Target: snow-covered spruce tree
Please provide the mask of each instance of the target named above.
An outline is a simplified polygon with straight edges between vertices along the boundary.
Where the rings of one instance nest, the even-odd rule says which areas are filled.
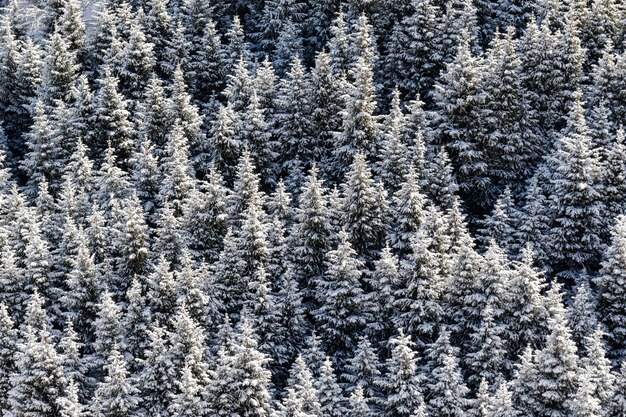
[[[420,186],[418,174],[414,168],[410,167],[399,186],[397,190],[390,199],[390,213],[392,224],[389,233],[389,239],[392,246],[401,256],[411,253],[411,239],[414,234],[419,228],[422,222],[422,214],[424,206],[427,202],[426,196],[424,195]]]
[[[336,174],[332,172],[332,164],[326,162],[330,161],[334,140],[334,132],[339,131],[342,122],[341,113],[344,83],[345,79],[334,75],[329,54],[323,51],[316,55],[315,64],[310,73],[311,111],[312,122],[318,139],[318,152],[314,157],[321,162],[320,167],[327,178],[334,178]]]
[[[601,321],[607,329],[607,337],[610,342],[610,353],[612,357],[619,357],[626,347],[626,306],[623,302],[623,288],[622,284],[624,271],[623,267],[626,263],[623,250],[626,246],[626,217],[619,215],[612,230],[612,240],[603,258],[601,271],[595,282],[598,287],[598,299],[597,310]]]
[[[623,393],[623,389],[625,385],[626,378],[626,364],[622,363],[622,364],[615,374],[615,389],[613,398],[611,400],[607,410],[606,411],[611,415],[623,413],[626,408],[626,399]]]
[[[395,89],[392,94],[391,108],[384,121],[380,153],[380,161],[377,162],[376,171],[382,179],[387,188],[394,191],[398,189],[407,172],[410,165],[408,150],[403,140],[403,135],[405,128],[406,119],[400,106],[400,94],[399,90]]]
[[[548,322],[550,331],[543,348],[534,352],[531,363],[522,362],[522,367],[518,370],[516,404],[520,412],[527,412],[526,410],[542,415],[565,416],[569,415],[578,385],[579,361],[576,347],[565,319],[565,311],[561,300],[560,285],[555,283],[549,292],[549,297],[551,316]]]
[[[94,353],[90,361],[90,367],[98,371],[105,366],[110,356],[119,349],[123,349],[122,341],[121,314],[120,307],[112,298],[110,293],[106,290],[101,295],[99,304],[97,306],[97,316],[92,325],[95,336],[92,347]]]
[[[278,407],[278,411],[279,415],[288,416],[293,416],[297,415],[304,416],[315,416],[320,414],[320,406],[317,389],[314,386],[314,381],[308,366],[300,354],[298,355],[291,368],[289,377],[287,381],[286,393]]]
[[[376,158],[380,132],[379,119],[375,116],[376,104],[375,90],[371,65],[360,56],[350,68],[349,74],[352,80],[347,86],[343,96],[344,107],[341,112],[342,120],[342,125],[340,129],[335,135],[335,144],[332,150],[333,160],[333,178],[341,178],[354,158],[360,152],[371,158]]]
[[[368,403],[368,399],[364,396],[363,387],[357,386],[351,394],[348,400],[348,409],[346,415],[353,417],[366,417],[371,415],[372,413],[370,405]]]
[[[465,356],[465,361],[467,366],[471,371],[471,375],[468,379],[468,383],[475,386],[480,381],[485,381],[492,384],[507,374],[511,366],[510,362],[506,358],[508,345],[506,325],[498,320],[497,322],[494,317],[494,312],[490,304],[486,304],[488,305],[482,310],[480,327],[470,335],[468,352]]]
[[[460,188],[465,194],[474,193],[481,195],[489,186],[489,180],[486,176],[486,169],[485,156],[476,141],[478,117],[476,113],[478,109],[479,75],[482,62],[472,54],[469,35],[466,31],[465,36],[461,39],[456,57],[453,63],[448,64],[446,70],[435,85],[433,92],[433,100],[439,111],[433,114],[431,122],[435,142],[446,147],[450,154]]]
[[[6,306],[0,303],[0,390],[4,393],[0,398],[0,409],[4,410],[8,409],[7,394],[12,386],[10,381],[10,377],[16,370],[15,356],[17,351],[18,334],[13,321]]]
[[[427,404],[427,410],[430,415],[438,415],[448,417],[465,417],[469,403],[467,396],[469,391],[463,381],[458,363],[458,349],[451,346],[449,333],[444,329],[437,340],[428,347],[425,357],[426,363],[423,376],[429,381],[425,384],[425,396]]]
[[[319,417],[340,417],[346,412],[345,399],[341,388],[337,381],[334,368],[330,357],[327,356],[320,369],[319,375],[314,382],[314,386],[317,391],[318,400],[320,404]]]
[[[118,91],[118,79],[112,74],[110,70],[105,70],[103,77],[99,81],[100,87],[94,99],[94,109],[95,117],[94,132],[89,144],[95,155],[101,156],[108,147],[112,147],[117,157],[122,161],[126,161],[132,149],[133,126],[130,120],[130,114],[127,108],[127,102]]]
[[[256,90],[253,88],[249,103],[246,109],[238,113],[235,124],[236,132],[235,136],[237,142],[241,144],[243,148],[247,150],[252,158],[255,166],[260,174],[260,178],[264,186],[275,186],[276,180],[276,173],[280,171],[276,165],[278,147],[272,136],[272,132],[266,116],[266,109],[261,107]]]
[[[358,255],[367,259],[372,257],[377,250],[382,246],[385,235],[387,212],[386,193],[377,186],[374,181],[364,153],[359,150],[355,155],[346,176],[346,181],[343,185],[342,214],[342,223]]]
[[[603,231],[606,209],[601,197],[601,167],[599,159],[591,146],[589,129],[586,124],[580,95],[577,95],[569,116],[568,125],[559,138],[554,153],[548,158],[548,167],[551,177],[550,182],[553,188],[550,204],[555,206],[555,217],[554,224],[550,231],[549,242],[553,266],[558,270],[574,269],[587,266],[593,268],[598,262],[603,246]]]
[[[142,22],[136,17],[129,22],[129,38],[125,40],[124,45],[119,57],[121,65],[117,68],[120,90],[129,98],[135,100],[139,99],[142,95],[144,89],[152,77],[155,65],[155,61],[153,49],[153,44],[148,41],[142,27]]]
[[[521,353],[523,349],[529,346],[535,349],[540,347],[544,337],[548,332],[548,323],[549,313],[547,309],[546,300],[542,293],[546,285],[544,276],[534,267],[534,258],[532,248],[527,246],[523,249],[521,260],[512,264],[510,282],[512,304],[510,308],[512,317],[508,324],[509,333],[512,337],[512,345],[509,345],[509,353]]]
[[[397,327],[406,330],[408,334],[416,337],[420,344],[431,342],[436,335],[436,330],[445,317],[441,298],[446,287],[446,277],[442,276],[438,263],[438,254],[434,253],[432,247],[433,239],[427,236],[424,230],[420,229],[416,232],[411,241],[411,252],[401,266],[393,297],[393,311],[392,320]]]
[[[213,120],[209,134],[208,141],[208,145],[211,157],[211,162],[214,168],[220,171],[224,176],[226,183],[232,183],[235,176],[235,168],[241,156],[241,150],[243,146],[236,133],[236,115],[230,105],[225,106],[219,105],[216,118]]]
[[[609,411],[612,398],[615,396],[616,382],[616,378],[611,369],[611,362],[606,356],[603,340],[604,332],[600,330],[596,329],[587,336],[584,342],[585,351],[585,356],[581,358],[581,369],[580,373],[586,376],[591,395],[597,400],[604,411],[604,415],[610,415]],[[579,387],[583,384],[579,380]]]
[[[167,137],[167,143],[164,155],[160,160],[160,165],[162,180],[157,198],[162,208],[165,204],[169,204],[174,211],[176,216],[182,216],[183,207],[195,184],[189,160],[188,136],[186,136],[184,125],[176,123]]]
[[[415,411],[423,406],[424,399],[420,390],[419,377],[417,371],[417,357],[416,353],[413,349],[413,344],[409,335],[405,336],[401,329],[398,335],[391,338],[390,342],[393,347],[391,349],[391,357],[385,362],[386,375],[380,379],[378,383],[382,389],[382,395],[380,400],[382,413],[387,416],[412,416]]]
[[[479,83],[480,98],[477,113],[479,121],[477,142],[480,150],[483,152],[486,164],[486,173],[490,179],[490,187],[484,190],[483,200],[488,204],[494,201],[497,195],[504,191],[507,186],[517,188],[530,176],[538,159],[541,155],[541,142],[535,114],[529,104],[526,90],[522,86],[521,59],[517,53],[513,29],[509,28],[505,35],[497,36],[492,43],[485,63],[486,73],[482,74]]]
[[[213,379],[208,387],[210,402],[209,406],[212,413],[219,416],[227,416],[233,413],[245,417],[268,417],[271,413],[269,387],[270,373],[266,368],[268,360],[267,356],[258,351],[251,323],[244,316],[232,346],[233,352],[228,352],[223,345],[218,356],[217,373],[221,378]]]
[[[168,109],[171,105],[168,98],[166,98],[165,91],[159,78],[153,75],[148,81],[143,90],[141,100],[138,100],[133,113],[133,121],[135,125],[135,136],[140,143],[149,142],[153,144],[156,148],[156,153],[159,157],[164,153],[167,141],[167,136],[174,122],[169,118]]]
[[[342,376],[342,379],[353,385],[362,389],[367,398],[372,399],[379,397],[379,386],[378,382],[382,374],[381,370],[382,368],[378,355],[367,336],[362,336],[359,340],[353,356],[346,361],[345,370]]]
[[[207,162],[209,161],[198,159],[204,156],[202,150],[206,139],[204,131],[201,128],[203,123],[203,119],[197,107],[193,104],[191,96],[187,90],[187,86],[181,66],[179,64],[174,71],[172,83],[170,87],[170,106],[168,110],[168,116],[170,120],[178,120],[182,128],[184,136],[188,142],[190,152],[194,168],[199,172],[206,172],[208,169]]]
[[[43,299],[35,292],[28,307],[28,312],[24,326],[23,339],[18,343],[15,358],[15,370],[10,377],[10,390],[5,394],[8,407],[5,411],[7,415],[16,417],[35,416],[43,417],[59,415],[59,406],[57,401],[63,397],[67,382],[64,374],[62,357],[56,350],[55,343],[48,327],[46,314],[42,308]]]
[[[626,148],[624,142],[624,131],[621,127],[615,135],[614,141],[610,144],[605,145],[604,151],[605,155],[602,168],[602,181],[604,189],[604,197],[608,215],[612,220],[618,216],[625,213],[624,206],[626,191],[625,183],[626,173],[626,164],[623,162],[626,157]]]
[[[139,408],[141,401],[139,394],[140,392],[134,379],[128,372],[126,362],[122,354],[114,347],[108,356],[107,363],[104,367],[106,374],[102,382],[98,384],[96,391],[91,404],[91,409],[94,414],[109,417],[113,417],[136,416],[140,415]]]
[[[318,168],[313,167],[306,178],[298,198],[298,206],[295,211],[293,224],[289,239],[294,264],[299,267],[294,270],[305,291],[313,284],[309,281],[323,272],[325,255],[331,249],[331,240],[332,228],[327,199],[327,191],[318,177]]]
[[[343,230],[339,234],[340,241],[336,249],[327,252],[326,271],[316,282],[316,297],[319,304],[319,308],[314,313],[318,329],[327,351],[335,351],[337,355],[344,356],[355,348],[357,339],[361,335],[370,319],[370,309],[363,290],[361,281],[364,269],[364,263],[357,258],[357,254],[348,239],[348,234]]]
[[[510,187],[506,187],[503,193],[497,199],[491,213],[484,218],[481,222],[480,236],[483,244],[487,245],[491,240],[495,240],[499,245],[507,254],[512,255],[516,254],[518,244],[515,240],[515,234],[521,215],[515,204]]]
[[[56,100],[66,100],[69,98],[72,86],[75,82],[81,66],[76,62],[76,54],[69,49],[68,40],[57,29],[55,32],[47,42],[45,50],[45,56],[42,68],[42,83],[40,96],[46,104],[51,104]]]
[[[572,336],[578,347],[582,352],[585,339],[591,335],[598,329],[599,321],[596,313],[595,298],[589,286],[589,278],[584,272],[579,275],[579,283],[575,289],[575,292],[570,305],[567,310],[567,315],[568,325],[572,332]]]
[[[169,409],[173,405],[173,400],[177,392],[176,383],[179,377],[180,370],[171,365],[171,360],[169,348],[166,344],[167,338],[165,329],[158,324],[154,328],[147,330],[149,345],[146,349],[144,355],[144,359],[140,361],[140,370],[138,374],[137,387],[143,401],[142,408],[153,415],[166,417],[170,416]]]
[[[299,58],[294,58],[284,79],[280,83],[276,102],[277,106],[276,120],[278,128],[276,134],[278,138],[280,155],[284,165],[280,170],[287,173],[291,170],[290,161],[297,159],[308,165],[319,152],[313,125],[310,95],[310,77]]]
[[[442,65],[441,56],[436,49],[435,38],[442,29],[437,15],[441,10],[434,1],[428,0],[424,1],[411,1],[410,12],[403,17],[401,22],[394,26],[387,47],[389,51],[383,64],[389,80],[399,86],[403,92],[412,96],[418,92],[422,94],[430,89]]]
[[[228,189],[224,186],[222,178],[215,168],[211,168],[205,180],[192,189],[183,209],[183,217],[185,228],[190,235],[188,248],[196,255],[201,256],[208,260],[216,260],[222,247],[223,239],[226,233],[227,227],[226,199],[228,195]]]

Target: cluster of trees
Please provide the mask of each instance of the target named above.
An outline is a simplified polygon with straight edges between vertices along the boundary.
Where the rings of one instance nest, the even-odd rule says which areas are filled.
[[[239,416],[244,417],[516,417],[598,417],[626,415],[626,147],[621,124],[626,116],[626,7],[616,0],[380,0],[228,0],[108,0],[102,4],[94,24],[86,27],[78,0],[7,1],[0,18],[0,406],[3,417]]]

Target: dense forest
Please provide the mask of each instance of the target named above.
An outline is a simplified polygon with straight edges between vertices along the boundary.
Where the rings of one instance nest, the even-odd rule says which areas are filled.
[[[626,146],[622,124],[626,119],[626,6],[619,0],[107,0],[86,8],[76,0],[3,0],[0,23],[0,413],[10,417],[626,417]]]

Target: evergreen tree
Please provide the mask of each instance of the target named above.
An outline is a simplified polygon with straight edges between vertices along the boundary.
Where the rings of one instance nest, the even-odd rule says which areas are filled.
[[[334,178],[340,177],[346,172],[346,168],[360,151],[370,158],[376,157],[380,132],[380,128],[377,118],[374,114],[376,109],[375,94],[371,64],[368,63],[360,56],[350,70],[349,74],[354,81],[348,84],[342,100],[345,104],[341,112],[342,124],[340,129],[335,135],[336,144],[332,150]]]
[[[377,354],[367,336],[362,336],[359,341],[353,357],[348,360],[345,366],[345,371],[343,378],[348,382],[357,388],[362,389],[364,394],[371,399],[378,397],[379,393],[379,381],[382,375],[381,371],[382,367]]]
[[[417,359],[415,351],[411,348],[413,344],[410,340],[410,336],[405,336],[401,330],[399,335],[389,340],[393,347],[391,351],[391,356],[385,364],[387,374],[386,378],[381,379],[380,384],[383,391],[383,399],[381,402],[381,407],[384,415],[391,416],[412,416],[415,411],[423,406],[424,399],[420,390],[417,369]]]
[[[375,184],[364,153],[357,152],[346,176],[346,181],[343,185],[342,213],[342,222],[358,255],[365,257],[371,257],[375,251],[382,246],[385,233],[387,211],[386,194]]]
[[[29,312],[26,317],[24,339],[18,344],[15,359],[15,372],[11,374],[10,379],[11,388],[7,393],[7,415],[19,417],[24,416],[53,416],[60,415],[59,399],[63,398],[67,382],[64,374],[62,357],[56,350],[54,341],[47,323],[47,318],[42,308],[42,300],[36,292],[28,307]]]
[[[121,353],[114,347],[111,351],[108,357],[108,362],[105,366],[106,375],[101,383],[99,383],[93,400],[91,406],[92,412],[98,411],[97,415],[116,417],[139,415],[139,405],[141,401],[136,383],[130,375],[127,369],[127,365]]]
[[[369,310],[361,282],[364,267],[363,262],[356,259],[356,253],[348,239],[348,234],[342,230],[339,234],[340,242],[336,249],[328,252],[325,273],[316,283],[316,297],[320,306],[314,313],[319,331],[328,350],[334,350],[344,355],[356,347],[356,339],[363,332],[368,321]]]
[[[323,363],[321,368],[319,377],[314,382],[314,386],[317,391],[317,394],[320,405],[320,409],[318,415],[321,417],[338,417],[343,415],[346,411],[342,390],[337,381],[332,363],[330,357],[326,357],[326,359]]]
[[[100,155],[108,146],[112,147],[116,155],[121,161],[125,161],[132,149],[132,142],[133,128],[127,108],[127,102],[118,91],[118,80],[109,70],[105,70],[103,78],[100,81],[100,88],[94,100],[94,104],[95,122],[93,138],[90,146],[96,155]]]
[[[626,218],[620,215],[617,219],[612,231],[612,241],[605,254],[600,274],[595,281],[598,286],[598,303],[597,308],[600,319],[607,329],[608,337],[611,343],[611,352],[619,355],[626,347],[626,309],[622,302],[622,285],[621,285],[623,269],[621,266],[626,260],[622,258],[623,248],[626,243]]]
[[[270,395],[268,389],[270,373],[265,367],[268,361],[266,356],[258,351],[250,322],[244,317],[239,331],[234,342],[237,344],[232,346],[234,353],[227,353],[223,345],[218,357],[217,374],[223,376],[219,379],[213,380],[209,388],[209,395],[211,399],[211,410],[217,415],[229,415],[233,413],[245,417],[262,417],[270,415]]]
[[[463,381],[460,371],[457,357],[458,355],[458,350],[450,345],[449,333],[444,330],[436,341],[427,348],[426,355],[428,373],[427,375],[429,379],[426,385],[427,411],[432,415],[437,415],[449,417],[458,417],[465,416],[469,404],[467,398],[468,390]]]
[[[556,207],[555,223],[551,230],[551,238],[550,245],[553,252],[554,263],[565,268],[574,268],[588,265],[592,266],[598,259],[602,246],[601,223],[605,208],[600,196],[601,189],[599,160],[591,148],[589,131],[584,118],[582,103],[578,99],[572,108],[566,130],[557,143],[556,150],[549,160],[552,178],[551,183],[554,190],[552,196]]]

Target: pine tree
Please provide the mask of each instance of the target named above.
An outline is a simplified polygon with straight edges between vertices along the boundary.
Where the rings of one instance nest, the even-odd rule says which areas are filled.
[[[469,35],[466,31],[461,41],[454,62],[447,65],[446,71],[441,75],[440,80],[434,87],[433,100],[439,111],[432,121],[436,143],[446,146],[449,151],[457,176],[460,189],[466,194],[481,195],[490,186],[489,180],[486,176],[486,157],[476,143],[477,125],[477,112],[479,84],[479,72],[482,67],[482,62],[473,56],[470,45]]]
[[[328,52],[318,52],[315,61],[315,66],[311,69],[310,82],[311,117],[314,131],[318,137],[318,147],[314,156],[317,160],[321,161],[320,165],[326,177],[334,178],[336,174],[332,170],[332,164],[326,164],[331,158],[331,152],[334,145],[334,132],[339,131],[342,121],[341,114],[343,90],[344,86],[343,79],[335,77]]]
[[[182,69],[179,63],[176,68],[173,75],[173,81],[170,87],[170,106],[168,110],[168,116],[170,120],[179,121],[184,136],[188,142],[191,155],[200,157],[204,156],[202,151],[206,138],[202,128],[203,120],[198,108],[193,104],[191,96],[188,92]],[[197,159],[193,161],[195,169],[200,172],[206,172],[208,168],[206,160]]]
[[[390,205],[390,210],[393,226],[390,231],[390,239],[392,247],[402,255],[410,253],[411,238],[421,225],[423,208],[426,203],[426,198],[421,189],[417,173],[413,168],[409,168],[398,189],[391,198]]]
[[[227,183],[231,183],[235,176],[235,168],[241,156],[241,150],[243,145],[238,138],[235,130],[236,116],[233,110],[230,106],[224,106],[220,105],[218,109],[217,116],[212,124],[209,136],[208,141],[210,147],[211,161],[215,169],[223,173]]]
[[[182,371],[181,379],[178,381],[178,392],[172,401],[169,410],[173,415],[182,416],[201,416],[206,415],[206,404],[202,397],[202,386],[194,376],[191,367],[185,366]]]
[[[330,247],[332,229],[326,194],[326,190],[318,178],[318,170],[314,166],[307,176],[298,199],[298,207],[295,211],[294,222],[289,239],[294,263],[299,267],[295,271],[306,290],[311,284],[310,279],[319,275],[323,272],[324,258]]]
[[[95,334],[95,339],[92,346],[94,351],[95,356],[91,362],[91,366],[97,368],[105,365],[110,358],[114,358],[114,353],[119,355],[118,349],[123,348],[122,341],[121,316],[120,308],[111,297],[110,293],[106,291],[100,296],[100,302],[97,307],[97,317],[93,322],[93,331]],[[119,365],[118,362],[115,366]]]
[[[78,394],[78,387],[75,382],[71,381],[65,389],[66,393],[63,397],[58,399],[57,402],[60,408],[59,412],[61,417],[81,417],[85,415],[85,406],[80,402]]]
[[[522,259],[512,265],[510,285],[511,285],[511,298],[512,304],[510,310],[514,316],[508,325],[510,335],[515,335],[513,341],[514,347],[509,347],[519,354],[527,346],[538,349],[542,342],[543,338],[548,332],[547,322],[549,315],[542,292],[546,286],[544,276],[534,267],[533,250],[528,246],[522,250]]]
[[[435,39],[441,31],[440,23],[437,14],[441,11],[434,1],[412,1],[410,5],[410,12],[403,16],[402,21],[394,26],[387,47],[389,52],[383,65],[391,80],[405,92],[413,95],[418,92],[425,93],[432,85],[442,64],[440,55],[436,48]]]
[[[276,102],[277,106],[276,122],[279,127],[277,132],[280,148],[280,154],[289,157],[284,163],[283,171],[288,172],[293,167],[289,166],[290,160],[298,159],[306,165],[316,157],[319,152],[313,125],[310,95],[311,82],[309,75],[305,70],[300,59],[296,58],[292,61],[285,78],[280,83]]]
[[[154,45],[147,40],[140,21],[136,18],[129,21],[129,36],[124,43],[124,46],[119,57],[121,65],[117,71],[117,75],[120,83],[120,90],[125,93],[127,97],[137,100],[141,97],[144,89],[151,79],[155,65],[155,61],[153,49]]]
[[[71,51],[68,43],[69,39],[65,38],[57,29],[48,41],[46,45],[45,52],[46,52],[42,69],[42,87],[41,91],[44,102],[50,105],[56,100],[68,100],[71,89],[77,78],[80,67],[76,62],[76,57],[75,52]]]
[[[240,118],[236,119],[237,136],[237,141],[248,151],[253,160],[255,166],[261,175],[264,185],[274,186],[277,169],[275,165],[276,157],[276,145],[272,138],[272,134],[266,116],[266,109],[260,107],[258,96],[255,89],[253,89],[248,107],[240,113]]]
[[[148,346],[143,354],[144,358],[140,362],[141,369],[137,383],[143,403],[143,408],[152,415],[157,416],[169,416],[169,410],[173,405],[176,393],[180,391],[176,389],[180,370],[171,365],[171,360],[169,348],[166,343],[167,339],[166,330],[158,324],[155,327],[146,331],[149,342]]]
[[[407,333],[417,337],[420,344],[426,342],[434,338],[437,327],[442,321],[444,317],[444,313],[441,303],[446,277],[442,276],[438,267],[437,258],[439,254],[435,254],[431,248],[433,240],[421,229],[416,232],[411,241],[411,253],[407,257],[401,268],[398,282],[395,287],[393,309],[394,313],[392,319],[395,325],[400,328],[406,329]]]
[[[624,131],[620,128],[616,133],[614,142],[605,148],[605,158],[603,162],[602,173],[602,179],[604,190],[607,209],[610,217],[614,218],[624,213],[623,205],[625,189],[624,188],[624,180],[626,177],[626,166],[623,161],[626,154],[626,149],[624,145]]]
[[[572,401],[571,408],[572,415],[578,417],[599,417],[603,415],[601,406],[597,398],[593,394],[592,389],[592,385],[588,383],[587,374],[583,371],[579,376],[579,385],[575,397]]]
[[[589,287],[588,277],[584,273],[580,275],[580,280],[570,306],[567,312],[568,325],[572,332],[573,338],[579,348],[584,347],[584,340],[594,332],[598,327],[598,318],[595,312],[596,308],[593,296]]]
[[[349,398],[349,403],[347,415],[351,417],[365,417],[370,416],[372,412],[367,400],[364,395],[362,387],[357,386],[352,393]]]
[[[506,186],[515,187],[531,174],[535,164],[540,155],[541,140],[538,131],[535,113],[529,107],[527,94],[522,87],[521,60],[517,54],[513,28],[509,28],[508,32],[494,40],[486,63],[487,73],[482,76],[480,82],[480,100],[478,114],[480,118],[477,143],[482,150],[487,164],[486,173],[490,177],[493,188],[485,190],[485,202],[494,201],[494,191],[500,194]]]
[[[213,168],[209,172],[205,182],[201,182],[192,190],[183,209],[183,217],[185,228],[190,235],[189,242],[189,248],[194,254],[201,255],[208,260],[216,260],[222,247],[223,239],[226,233],[228,216],[226,210],[228,191],[224,185],[221,177],[217,170]]]
[[[623,413],[626,408],[626,402],[623,393],[623,389],[625,381],[626,371],[626,365],[622,363],[616,376],[616,383],[615,388],[614,395],[606,411],[611,415]]]
[[[458,199],[457,193],[459,188],[454,175],[450,159],[445,147],[441,147],[437,153],[426,165],[423,182],[426,194],[430,197],[433,202],[443,208],[448,209],[452,209],[455,201]]]
[[[475,384],[480,380],[485,381],[492,384],[509,371],[510,363],[506,360],[507,350],[507,329],[504,324],[494,319],[494,312],[489,303],[481,313],[482,319],[479,329],[470,335],[469,352],[465,357],[465,361],[468,367],[472,370],[472,374],[468,379],[468,383]]]
[[[122,325],[125,330],[123,340],[123,344],[126,348],[127,354],[131,355],[132,359],[129,363],[131,370],[134,371],[138,368],[138,362],[144,358],[144,352],[147,347],[147,342],[149,338],[148,331],[152,324],[152,317],[151,313],[147,307],[146,297],[141,283],[135,277],[130,284],[125,296],[127,303],[122,319]]]

